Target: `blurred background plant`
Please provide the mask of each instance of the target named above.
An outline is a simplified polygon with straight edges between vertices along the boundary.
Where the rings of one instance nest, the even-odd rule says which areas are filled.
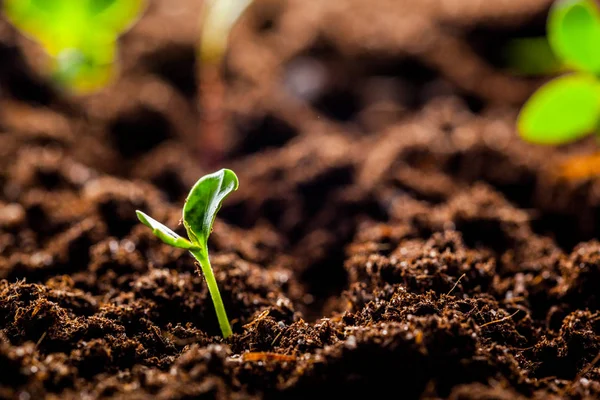
[[[146,0],[5,0],[3,8],[7,18],[23,33],[41,45],[49,56],[48,69],[51,76],[59,85],[77,93],[86,93],[103,87],[114,77],[118,59],[117,43],[119,36],[135,23],[142,13],[146,4]]]
[[[205,2],[205,11],[203,17],[200,51],[200,58],[203,63],[221,64],[226,51],[230,31],[236,22],[246,9],[251,4],[252,0],[209,0]]]
[[[600,118],[600,82],[597,77],[600,72],[600,54],[597,49],[600,42],[600,12],[594,0],[563,0],[555,2],[550,11],[547,21],[547,41],[535,39],[517,44],[514,48],[514,55],[520,55],[522,62],[529,60],[529,71],[555,71],[566,70],[575,72],[554,79],[539,89],[524,105],[517,122],[520,135],[527,141],[540,144],[556,145],[574,141],[597,131]]]
[[[200,91],[199,108],[202,114],[198,146],[198,150],[206,159],[209,164],[216,164],[224,155],[226,143],[225,136],[227,131],[226,126],[226,118],[224,106],[225,86],[223,79],[223,63],[226,52],[231,31],[236,22],[253,0],[207,0],[205,4],[204,12],[202,18],[202,25],[199,52],[200,67],[199,76]]]

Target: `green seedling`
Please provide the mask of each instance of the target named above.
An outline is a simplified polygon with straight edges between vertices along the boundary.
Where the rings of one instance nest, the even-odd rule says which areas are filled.
[[[200,178],[191,190],[184,204],[182,221],[187,233],[188,239],[182,237],[164,225],[140,211],[135,212],[142,223],[152,229],[153,234],[165,243],[171,246],[188,250],[198,262],[207,284],[215,309],[221,331],[224,338],[230,337],[232,332],[215,277],[209,260],[207,242],[212,230],[216,215],[220,208],[225,197],[238,188],[238,178],[232,170],[224,169]]]
[[[117,40],[140,16],[146,4],[145,0],[4,0],[4,12],[9,21],[22,32],[41,45],[50,58],[49,69],[52,76],[59,84],[75,92],[84,93],[96,90],[106,85],[114,75],[117,56]]]
[[[600,45],[600,11],[594,0],[564,0],[556,2],[552,7],[547,20],[548,42],[554,54],[566,68],[575,72],[554,79],[539,89],[524,106],[518,118],[518,131],[525,140],[539,144],[556,145],[574,141],[597,131],[600,118],[600,53],[597,49]]]

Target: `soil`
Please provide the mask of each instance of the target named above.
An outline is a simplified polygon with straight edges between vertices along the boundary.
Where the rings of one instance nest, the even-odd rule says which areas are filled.
[[[364,398],[393,393],[396,398],[451,399],[592,399],[600,397],[600,241],[600,179],[589,174],[561,175],[560,164],[595,151],[593,139],[562,148],[541,148],[521,142],[514,129],[518,107],[543,80],[514,76],[502,66],[500,48],[512,38],[541,34],[549,0],[509,0],[500,2],[421,0],[256,1],[234,31],[225,69],[228,123],[222,166],[237,171],[241,184],[219,213],[210,242],[211,259],[235,335],[223,341],[206,287],[189,254],[162,244],[135,219],[138,208],[184,233],[179,223],[182,201],[195,180],[214,169],[200,156],[197,66],[195,59],[200,3],[192,0],[155,0],[139,24],[122,38],[121,76],[107,90],[77,99],[52,87],[40,72],[40,51],[0,19],[0,372],[0,398],[255,399]]]

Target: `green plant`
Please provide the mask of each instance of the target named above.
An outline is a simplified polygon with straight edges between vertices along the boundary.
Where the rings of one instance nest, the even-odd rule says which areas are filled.
[[[18,29],[39,43],[50,57],[50,73],[59,84],[77,92],[89,92],[100,88],[107,84],[113,76],[117,57],[117,39],[123,33],[137,20],[145,6],[147,0],[4,0],[4,12],[7,17]]]
[[[530,98],[521,111],[518,121],[518,131],[525,140],[536,143],[554,145],[576,140],[596,131],[600,120],[600,53],[598,49],[600,45],[600,11],[594,0],[562,0],[555,2],[550,11],[547,22],[547,30],[548,42],[554,54],[565,67],[576,72],[558,77],[544,85]]]
[[[184,204],[182,221],[187,233],[189,240],[182,237],[167,227],[140,211],[135,212],[142,223],[152,229],[153,234],[165,243],[171,246],[188,250],[198,262],[205,279],[214,305],[220,328],[224,338],[230,336],[232,332],[214,274],[209,260],[207,242],[212,230],[214,221],[225,197],[238,188],[238,178],[232,170],[223,169],[219,171],[200,178],[192,188]]]

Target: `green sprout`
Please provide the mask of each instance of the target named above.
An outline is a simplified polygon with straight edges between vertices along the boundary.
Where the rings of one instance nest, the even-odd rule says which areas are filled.
[[[541,87],[525,104],[518,118],[518,131],[525,140],[538,144],[557,145],[577,140],[597,130],[600,117],[600,55],[598,48],[600,44],[600,11],[594,0],[564,0],[555,2],[550,11],[547,22],[548,42],[554,54],[566,68],[575,72],[558,77]]]
[[[94,91],[106,85],[114,77],[117,57],[117,40],[140,16],[146,4],[145,0],[4,0],[4,12],[9,21],[30,38],[39,43],[50,57],[50,75],[60,84],[76,92],[83,93]]]
[[[230,337],[232,332],[215,277],[209,260],[207,242],[212,231],[215,218],[225,198],[238,188],[238,180],[236,175],[232,170],[224,169],[200,178],[192,188],[184,204],[182,221],[187,233],[189,240],[182,237],[167,227],[140,211],[136,211],[139,220],[145,225],[152,229],[153,234],[165,243],[171,246],[188,250],[198,262],[207,284],[215,309],[221,331],[224,338]]]

